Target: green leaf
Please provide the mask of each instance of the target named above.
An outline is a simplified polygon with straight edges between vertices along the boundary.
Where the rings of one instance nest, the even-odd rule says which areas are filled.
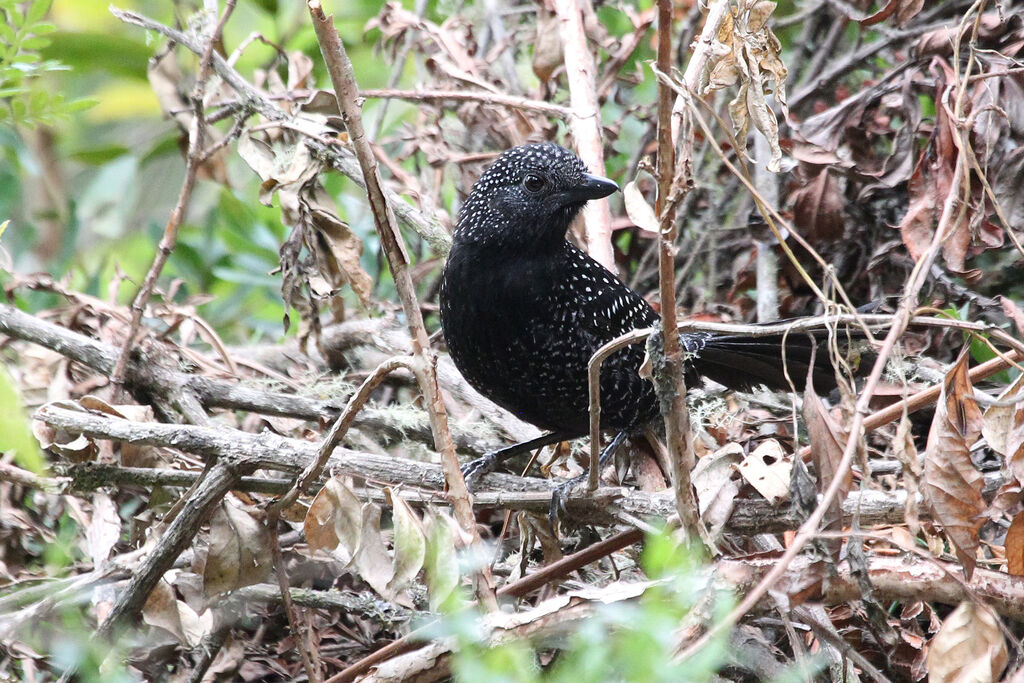
[[[49,9],[51,4],[51,0],[34,0],[29,6],[26,12],[25,19],[27,24],[34,24],[40,21],[45,16]]]
[[[65,64],[85,72],[91,73],[102,70],[114,75],[126,77],[134,81],[146,81],[147,63],[153,49],[142,42],[115,35],[90,32],[57,31],[50,36],[54,44],[40,51],[43,58],[56,59]]]
[[[24,409],[13,379],[4,365],[0,365],[0,453],[13,451],[15,462],[21,467],[41,475],[45,470],[45,463],[37,442],[30,429],[30,420]]]
[[[454,536],[447,520],[441,516],[435,515],[430,518],[430,529],[426,544],[425,565],[427,577],[429,603],[431,611],[441,610],[447,612],[453,611],[458,606],[458,595],[459,573],[457,555],[454,543]]]
[[[36,35],[26,38],[21,44],[22,50],[38,50],[46,47],[50,45],[52,41],[48,37]]]

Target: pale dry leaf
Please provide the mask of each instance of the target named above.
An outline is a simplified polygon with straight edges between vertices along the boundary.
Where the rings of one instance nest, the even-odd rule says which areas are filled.
[[[626,212],[631,221],[642,230],[656,235],[660,233],[660,224],[654,209],[647,201],[634,180],[627,183],[623,189],[623,199]]]
[[[225,500],[218,506],[211,519],[209,548],[203,575],[205,595],[211,596],[260,582],[265,579],[271,569],[270,531],[246,512]]]
[[[158,627],[167,631],[176,637],[179,641],[184,642],[184,634],[178,609],[176,596],[172,587],[165,579],[161,578],[150,592],[142,609],[142,617],[144,622],[152,626]]]
[[[97,493],[92,496],[93,509],[92,518],[86,530],[86,543],[88,555],[96,568],[103,566],[114,547],[120,539],[122,526],[116,505],[106,493]]]
[[[558,18],[556,14],[542,6],[538,10],[536,37],[533,51],[532,68],[536,76],[542,83],[548,81],[555,70],[562,64],[564,57]]]
[[[712,453],[701,457],[691,475],[692,484],[696,492],[701,519],[707,524],[709,533],[713,539],[719,537],[732,513],[739,490],[737,483],[733,479],[733,473],[743,457],[743,449],[738,443],[729,443]]]
[[[381,596],[390,599],[396,595],[389,585],[394,575],[395,568],[387,549],[386,543],[380,528],[381,507],[372,503],[367,503],[363,506],[362,517],[363,522],[361,532],[359,551],[355,556],[354,564],[359,576],[365,581]]]
[[[1021,375],[1005,390],[998,397],[999,403],[990,406],[985,410],[982,434],[991,448],[1004,458],[1006,467],[1019,482],[1024,483],[1024,400],[1013,403],[1009,400],[1019,396],[1024,388],[1024,375]]]
[[[360,263],[363,250],[362,240],[353,232],[348,224],[339,219],[330,203],[324,201],[327,197],[326,193],[318,183],[315,188],[307,191],[304,197],[308,207],[312,225],[324,242],[323,248],[314,249],[314,254],[322,276],[336,289],[348,284],[357,295],[364,305],[369,305],[373,282]]]
[[[304,526],[307,542],[311,550],[323,550],[334,553],[335,557],[344,563],[349,563],[358,552],[363,524],[363,505],[351,490],[340,477],[335,476],[330,478],[316,495],[306,515]]]
[[[927,657],[927,665],[930,683],[992,683],[998,680],[1008,661],[1007,648],[996,618],[990,610],[971,602],[964,602],[946,617],[939,631],[930,642]]]
[[[907,496],[905,507],[905,519],[912,535],[917,536],[920,529],[917,496],[920,486],[920,482],[923,474],[912,432],[912,426],[908,416],[905,412],[897,427],[896,434],[892,442],[894,455],[901,464]]]
[[[214,616],[212,609],[206,609],[198,613],[185,603],[178,600],[176,604],[179,614],[183,636],[182,640],[183,644],[190,648],[197,648],[208,635],[213,632]]]
[[[784,452],[780,443],[774,439],[768,439],[763,442],[738,465],[737,469],[746,481],[770,503],[774,504],[788,497],[792,467],[792,458]]]
[[[983,522],[982,514],[987,506],[982,494],[984,478],[971,461],[970,448],[980,435],[983,419],[974,396],[968,373],[968,355],[965,349],[944,380],[941,394],[929,433],[925,455],[922,492],[927,500],[934,520],[940,524],[952,543],[968,577],[972,574],[975,564],[975,554],[979,544],[978,532]]]
[[[423,567],[426,549],[426,539],[419,518],[405,500],[401,498],[395,490],[389,488],[389,495],[393,504],[394,536],[394,574],[389,583],[388,590],[394,594],[409,585]]]
[[[437,611],[440,606],[448,603],[452,599],[459,584],[459,571],[453,526],[447,518],[438,513],[431,513],[428,528],[425,563],[430,611]]]

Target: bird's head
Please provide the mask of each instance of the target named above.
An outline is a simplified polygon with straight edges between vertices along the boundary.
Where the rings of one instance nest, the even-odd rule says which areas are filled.
[[[460,212],[455,237],[456,242],[515,246],[521,249],[548,249],[562,242],[572,220],[587,201],[608,196],[618,189],[618,185],[609,179],[587,173],[584,163],[572,152],[554,143],[521,145],[504,152],[485,172],[475,184]]]

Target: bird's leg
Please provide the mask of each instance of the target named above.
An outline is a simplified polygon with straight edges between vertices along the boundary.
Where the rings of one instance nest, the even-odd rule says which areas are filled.
[[[577,485],[587,478],[587,472],[584,473],[555,488],[552,492],[552,496],[549,511],[549,520],[553,528],[560,515],[566,511],[565,504],[569,494]],[[600,454],[597,466],[600,470],[611,460],[630,434],[631,430],[623,430],[618,433]]]
[[[462,467],[462,472],[467,481],[491,472],[499,465],[507,460],[532,450],[573,438],[572,434],[557,431],[548,433],[534,439],[509,446],[490,453],[468,463]]]

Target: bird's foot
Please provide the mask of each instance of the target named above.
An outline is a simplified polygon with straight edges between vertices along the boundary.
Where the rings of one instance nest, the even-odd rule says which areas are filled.
[[[474,460],[462,466],[461,471],[468,485],[474,482],[484,475],[494,471],[497,466],[501,463],[503,459],[500,451],[495,451]]]
[[[570,495],[577,486],[587,480],[588,476],[585,472],[584,474],[575,477],[553,489],[549,511],[549,522],[553,528],[556,528],[557,523],[563,514],[567,513],[566,503]]]

